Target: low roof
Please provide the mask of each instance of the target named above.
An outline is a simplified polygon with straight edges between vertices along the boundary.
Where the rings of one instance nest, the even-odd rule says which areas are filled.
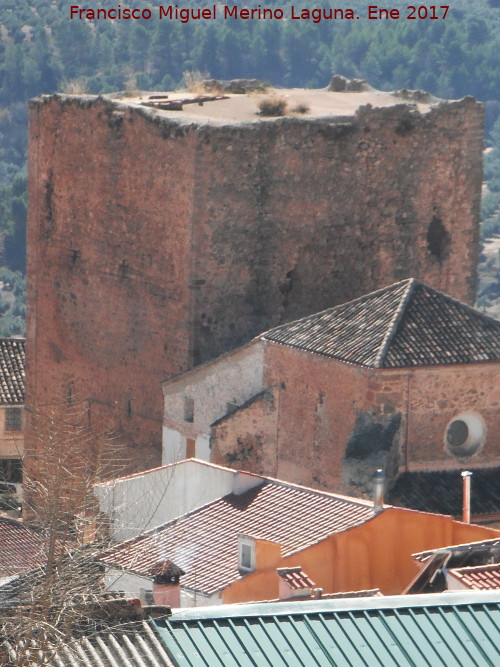
[[[415,471],[402,473],[397,479],[394,485],[387,495],[388,502],[395,505],[428,512],[446,514],[457,517],[462,515],[463,499],[463,485],[459,470],[443,470],[441,471]],[[471,512],[473,516],[500,514],[500,467],[484,468],[472,469],[473,474],[471,480]]]
[[[270,665],[274,667],[324,666],[377,665],[485,665],[500,665],[500,593],[459,593],[408,596],[359,598],[359,599],[237,605],[226,605],[175,612],[169,619],[153,621],[176,666],[199,665],[224,665],[228,667],[247,664]]]
[[[282,579],[294,590],[299,590],[312,588],[317,584],[304,572],[300,566],[297,567],[292,567],[278,568],[277,571],[278,576]]]
[[[152,567],[169,557],[186,572],[181,581],[183,586],[210,596],[241,577],[238,567],[238,535],[244,535],[277,543],[281,546],[283,557],[299,551],[335,533],[360,525],[374,516],[372,503],[266,479],[263,484],[239,495],[229,494],[140,536],[126,541],[111,549],[99,559],[107,565],[124,569],[151,578]]]
[[[500,562],[495,564],[483,565],[472,567],[454,568],[449,570],[449,574],[455,577],[466,587],[475,590],[495,590],[500,589]]]
[[[325,356],[372,368],[398,368],[500,361],[500,322],[447,295],[414,279],[407,279],[352,301],[274,328],[263,334],[262,338]]]
[[[25,396],[25,339],[0,339],[0,405],[20,405],[24,404]]]
[[[448,552],[453,554],[466,553],[471,554],[474,552],[491,552],[491,554],[500,553],[500,538],[493,538],[474,542],[459,544],[445,546],[434,549],[412,554],[413,558],[418,561],[424,561],[435,554],[444,552]]]
[[[131,667],[176,667],[176,663],[170,660],[169,654],[156,629],[152,622],[148,620],[134,623],[121,623],[78,640],[69,640],[57,647],[51,648],[48,664],[57,665],[70,665],[74,667],[116,667],[120,665]]]
[[[12,519],[0,517],[0,576],[4,577],[29,571],[47,562],[46,550],[47,540],[37,531],[25,526],[22,522]]]

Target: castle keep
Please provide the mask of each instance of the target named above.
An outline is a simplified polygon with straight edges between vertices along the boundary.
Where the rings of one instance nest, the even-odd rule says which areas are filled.
[[[89,419],[103,413],[124,436],[126,443],[160,455],[162,404],[161,381],[249,341],[253,336],[282,323],[328,308],[412,275],[470,304],[475,292],[481,174],[482,108],[471,97],[455,102],[416,103],[386,92],[333,92],[323,91],[284,91],[290,106],[305,101],[310,112],[278,118],[259,117],[256,98],[242,94],[197,104],[159,104],[146,96],[133,98],[56,95],[38,98],[31,102],[28,255],[27,405],[42,404],[49,388],[65,386],[89,399]]]

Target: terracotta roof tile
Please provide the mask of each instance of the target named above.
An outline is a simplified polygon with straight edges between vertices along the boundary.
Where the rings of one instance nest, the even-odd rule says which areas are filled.
[[[289,555],[319,541],[336,532],[340,532],[361,524],[373,516],[373,511],[370,503],[271,481],[267,482],[240,495],[229,494],[145,534],[122,543],[100,557],[104,563],[150,577],[153,566],[169,557],[186,572],[181,585],[211,595],[241,577],[238,567],[238,535],[243,534],[281,544],[283,557]]]
[[[278,568],[277,571],[278,575],[294,590],[299,590],[312,588],[317,584],[304,572],[300,566],[299,567],[287,568]]]
[[[0,339],[0,405],[23,405],[25,398],[25,339]]]
[[[478,590],[489,590],[500,589],[500,563],[493,564],[450,569],[449,573],[461,581],[461,583],[471,589]]]
[[[459,470],[444,470],[442,471],[418,471],[402,473],[397,479],[393,487],[387,495],[387,500],[391,504],[421,511],[461,516],[463,501],[462,479]],[[472,469],[473,474],[471,482],[471,515],[500,514],[500,467],[482,469]]]
[[[334,358],[369,367],[388,368],[476,363],[500,360],[500,322],[414,279],[408,279],[347,303],[274,328],[261,335],[264,339]]]
[[[0,518],[0,576],[4,577],[29,571],[42,565],[46,560],[45,549],[46,541],[37,532],[32,529],[28,528],[20,522],[12,519]]]

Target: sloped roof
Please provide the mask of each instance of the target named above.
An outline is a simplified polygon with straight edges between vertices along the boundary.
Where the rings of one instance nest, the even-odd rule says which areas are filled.
[[[493,538],[474,542],[460,544],[450,545],[412,554],[412,558],[420,562],[427,560],[430,557],[438,553],[447,552],[462,558],[483,554],[481,557],[488,558],[494,558],[496,562],[499,555],[498,562],[500,562],[500,538]]]
[[[240,495],[229,494],[140,536],[123,542],[100,557],[101,562],[151,578],[153,566],[169,557],[185,571],[181,585],[211,595],[241,577],[238,567],[238,535],[245,535],[278,543],[282,548],[282,555],[286,556],[310,546],[336,532],[340,532],[361,524],[373,516],[372,503],[308,489],[299,486],[267,480],[263,484]]]
[[[500,322],[414,279],[407,279],[352,301],[274,328],[261,335],[264,339],[359,365],[377,368],[396,368],[500,361]]]
[[[394,485],[387,495],[387,500],[390,504],[428,512],[461,516],[463,503],[463,491],[462,480],[459,470],[445,470],[441,471],[426,471],[404,472],[397,479]],[[500,467],[481,469],[472,469],[473,474],[471,480],[471,515],[476,515],[500,514]]]
[[[0,405],[23,405],[25,398],[25,339],[0,339]]]
[[[36,531],[27,527],[19,521],[11,519],[0,517],[0,576],[4,577],[28,571],[36,568],[46,562],[45,548],[46,542],[40,534]]]
[[[374,597],[362,599],[231,605],[175,612],[167,619],[154,622],[177,667],[200,665],[271,665],[275,667],[301,667],[305,665],[346,667],[354,665],[386,666],[393,665],[400,667],[420,665],[481,665],[494,667],[500,663],[500,593],[474,592],[388,597]]]
[[[297,590],[312,588],[317,584],[304,572],[300,566],[299,567],[283,568],[278,568],[277,571],[278,576],[282,578],[292,589]]]
[[[82,667],[115,667],[119,665],[126,665],[130,667],[174,667],[175,663],[171,661],[163,642],[159,639],[157,631],[151,621],[142,621],[134,624],[123,624],[103,632],[97,633],[93,636],[77,641],[69,642],[59,648],[55,654],[56,658],[61,662],[50,664],[61,664]]]
[[[449,570],[449,574],[458,579],[463,585],[475,590],[493,590],[500,589],[500,563],[484,565],[473,567],[456,568]]]

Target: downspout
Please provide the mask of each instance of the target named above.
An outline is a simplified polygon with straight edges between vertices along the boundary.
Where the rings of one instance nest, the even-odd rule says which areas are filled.
[[[408,472],[409,468],[409,446],[410,418],[411,386],[411,382],[412,374],[410,371],[407,375],[407,390],[406,413],[405,438],[405,471]]]

